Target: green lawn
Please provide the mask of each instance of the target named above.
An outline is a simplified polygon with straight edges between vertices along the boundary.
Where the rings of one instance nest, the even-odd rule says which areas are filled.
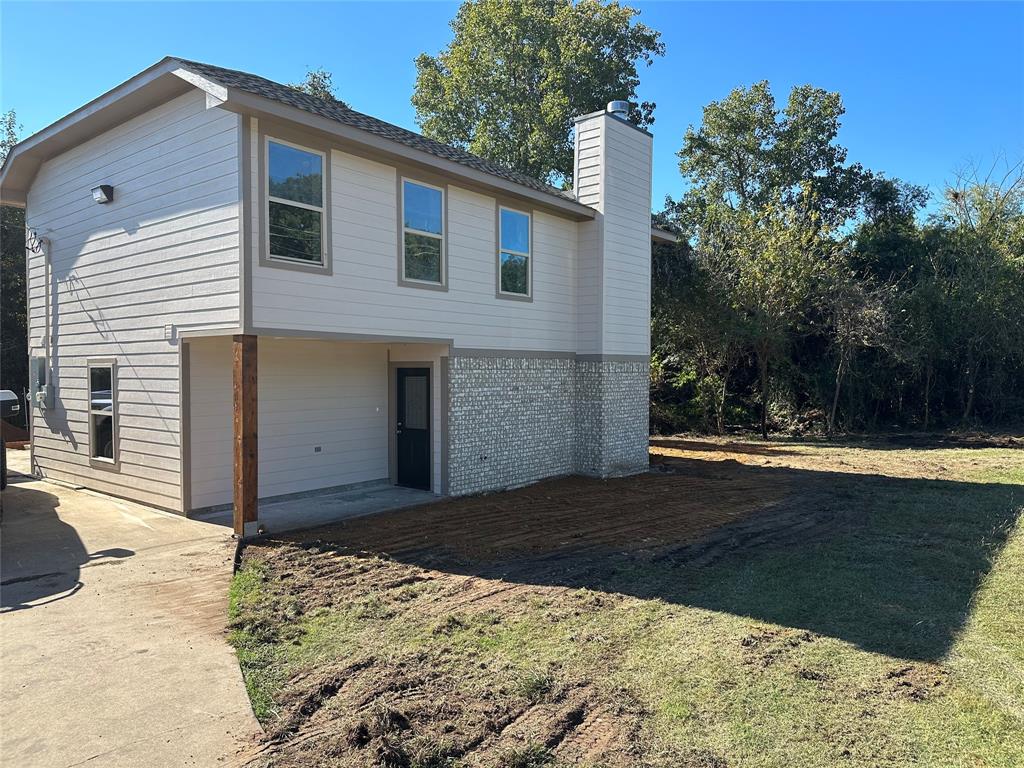
[[[573,555],[480,562],[459,554],[354,546],[359,527],[250,546],[231,592],[232,635],[257,714],[267,729],[272,746],[258,759],[272,765],[529,767],[542,765],[637,766],[1024,766],[1024,546],[1022,453],[1004,449],[905,449],[885,454],[853,447],[750,443],[751,451],[716,459],[693,445],[676,452],[669,480],[689,494],[689,478],[700,474],[724,490],[742,483],[753,497],[775,493],[765,507],[697,542]],[[621,503],[627,519],[631,504],[648,504],[623,493]],[[917,466],[919,477],[902,470],[883,474],[885,467]],[[713,509],[719,497],[710,493],[704,504]],[[644,534],[624,531],[624,542]]]

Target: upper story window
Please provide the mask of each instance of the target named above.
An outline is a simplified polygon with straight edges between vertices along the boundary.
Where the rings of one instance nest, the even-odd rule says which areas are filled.
[[[316,265],[324,265],[324,246],[325,154],[273,139],[267,139],[267,190],[268,254],[271,259]]]
[[[506,295],[514,297],[529,297],[531,293],[531,220],[530,214],[502,207],[499,210],[499,248],[498,259],[499,281],[499,295]]]
[[[111,463],[116,463],[116,389],[115,366],[113,362],[105,361],[90,361],[88,365],[89,417],[89,447],[91,459]]]
[[[403,280],[443,286],[445,270],[444,194],[442,189],[422,183],[403,179],[402,184],[402,235],[401,252],[402,258],[401,273]]]

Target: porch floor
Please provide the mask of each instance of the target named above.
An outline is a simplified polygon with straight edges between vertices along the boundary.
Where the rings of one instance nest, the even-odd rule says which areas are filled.
[[[284,531],[310,528],[343,520],[436,501],[440,498],[432,492],[396,486],[386,482],[382,482],[314,491],[259,501],[259,522],[267,532],[279,533]],[[197,519],[230,527],[232,523],[232,510],[228,508],[209,512],[201,512],[195,515]]]

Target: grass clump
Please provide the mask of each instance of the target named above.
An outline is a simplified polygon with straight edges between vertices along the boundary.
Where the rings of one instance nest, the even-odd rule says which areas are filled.
[[[556,682],[554,675],[549,671],[529,670],[516,680],[516,692],[532,704],[538,704],[548,700],[555,690]]]
[[[554,756],[552,752],[541,744],[531,743],[524,746],[509,749],[499,755],[495,768],[544,768],[553,764]]]

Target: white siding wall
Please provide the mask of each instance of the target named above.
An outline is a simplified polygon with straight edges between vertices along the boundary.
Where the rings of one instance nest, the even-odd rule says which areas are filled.
[[[599,214],[595,220],[579,223],[579,251],[577,291],[577,352],[584,354],[593,354],[601,352],[602,290],[603,216]],[[576,126],[576,151],[575,190],[579,201],[587,206],[600,207],[603,196],[603,162],[604,120],[591,120]]]
[[[456,347],[558,351],[576,351],[575,283],[577,223],[543,213],[534,213],[534,299],[531,303],[496,298],[496,199],[451,185],[447,197],[449,230],[447,235],[449,290],[445,292],[398,286],[397,177],[396,168],[335,150],[331,153],[332,193],[333,276],[316,275],[258,266],[258,253],[253,253],[253,323],[256,328],[286,328],[316,331],[432,338],[453,338]]]
[[[170,101],[43,164],[29,193],[26,212],[27,228],[51,240],[52,270],[50,278],[52,351],[50,361],[55,392],[54,409],[33,412],[34,459],[44,475],[176,510],[181,508],[180,487],[179,356],[177,343],[165,338],[165,326],[223,328],[239,323],[239,189],[238,116],[221,110],[206,110],[203,95],[194,92]],[[118,364],[120,470],[90,467],[88,442],[86,360],[113,356]],[[45,272],[43,256],[29,254],[29,341],[32,354],[42,354],[45,332]],[[99,206],[91,199],[90,188],[102,183],[114,185],[114,203]]]
[[[258,344],[258,402],[259,496],[263,498],[333,486],[388,478],[388,351],[385,345],[260,337]],[[230,338],[190,340],[192,508],[198,509],[232,502],[232,355]]]
[[[650,136],[611,118],[606,118],[605,133],[605,174],[603,187],[604,209],[604,265],[603,284],[604,306],[602,323],[603,353],[615,355],[648,355],[650,344],[650,301],[652,140]]]
[[[652,140],[650,136],[606,114],[599,114],[577,122],[576,192],[580,201],[600,211],[596,220],[579,224],[579,352],[584,354],[649,355],[650,299],[650,215],[652,159]]]

